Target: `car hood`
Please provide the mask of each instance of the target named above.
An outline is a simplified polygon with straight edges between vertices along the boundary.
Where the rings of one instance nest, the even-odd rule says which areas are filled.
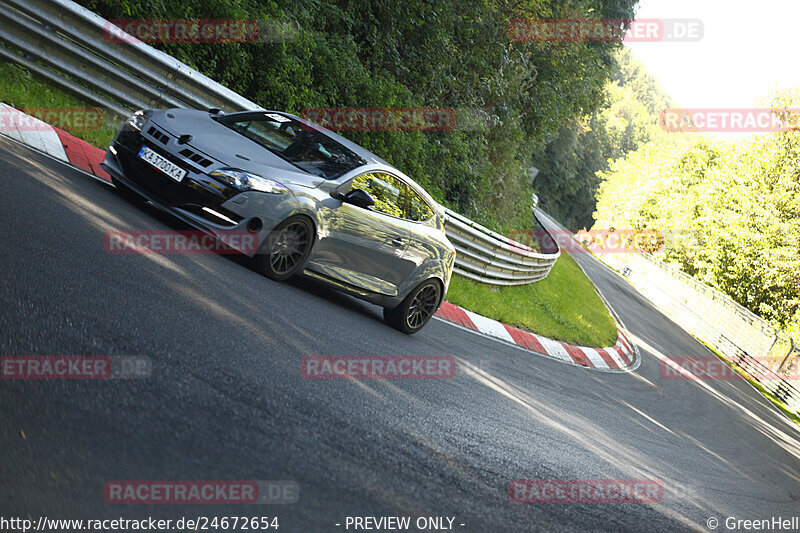
[[[184,145],[222,163],[205,169],[209,172],[219,168],[235,168],[261,175],[287,185],[295,185],[313,188],[325,182],[325,179],[305,172],[256,143],[214,120],[208,112],[182,109],[170,109],[152,112],[148,120],[176,138],[189,134],[192,138]]]

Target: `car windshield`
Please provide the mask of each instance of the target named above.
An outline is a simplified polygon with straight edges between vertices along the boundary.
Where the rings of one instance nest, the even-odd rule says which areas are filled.
[[[301,169],[326,179],[334,179],[351,170],[365,164],[365,160],[341,144],[312,127],[297,120],[277,113],[267,112],[260,112],[214,117],[222,124],[243,135]]]

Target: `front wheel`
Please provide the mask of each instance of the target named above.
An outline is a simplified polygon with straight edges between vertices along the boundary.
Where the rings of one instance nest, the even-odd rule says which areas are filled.
[[[422,283],[412,290],[398,306],[392,309],[384,308],[384,319],[391,326],[407,334],[412,334],[417,332],[428,322],[435,312],[441,298],[441,285],[437,280],[431,279]]]
[[[276,281],[284,281],[297,275],[303,266],[311,250],[314,239],[313,223],[305,216],[295,216],[287,219],[278,225],[269,235],[255,258],[257,269],[264,275]]]

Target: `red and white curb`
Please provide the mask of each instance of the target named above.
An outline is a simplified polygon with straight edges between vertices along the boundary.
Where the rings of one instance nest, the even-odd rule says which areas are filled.
[[[619,336],[616,345],[606,348],[593,348],[571,345],[527,332],[461,308],[445,301],[436,316],[446,321],[537,353],[555,358],[562,361],[591,368],[614,371],[630,369],[638,360],[635,351],[622,329],[618,329]],[[111,177],[100,167],[105,151],[8,105],[0,102],[0,133],[109,182]]]
[[[4,103],[0,102],[0,133],[5,135],[37,150],[76,167],[104,180],[110,182],[110,177],[100,166],[106,152],[58,128],[52,126],[38,119]]]
[[[603,348],[595,348],[572,345],[537,335],[483,316],[454,305],[448,302],[444,302],[435,316],[444,320],[542,355],[548,356],[565,362],[586,367],[609,371],[630,370],[639,361],[636,352],[622,328],[618,327],[618,339],[614,346]]]

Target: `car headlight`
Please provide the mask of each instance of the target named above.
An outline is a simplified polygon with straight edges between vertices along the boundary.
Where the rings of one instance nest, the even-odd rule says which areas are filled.
[[[290,191],[287,187],[273,180],[245,171],[237,169],[220,169],[209,173],[210,176],[238,190],[243,191],[253,190],[258,191],[275,194],[282,194]]]
[[[146,124],[148,117],[145,111],[139,110],[134,113],[126,122],[126,124],[137,130],[141,131],[142,127]]]

